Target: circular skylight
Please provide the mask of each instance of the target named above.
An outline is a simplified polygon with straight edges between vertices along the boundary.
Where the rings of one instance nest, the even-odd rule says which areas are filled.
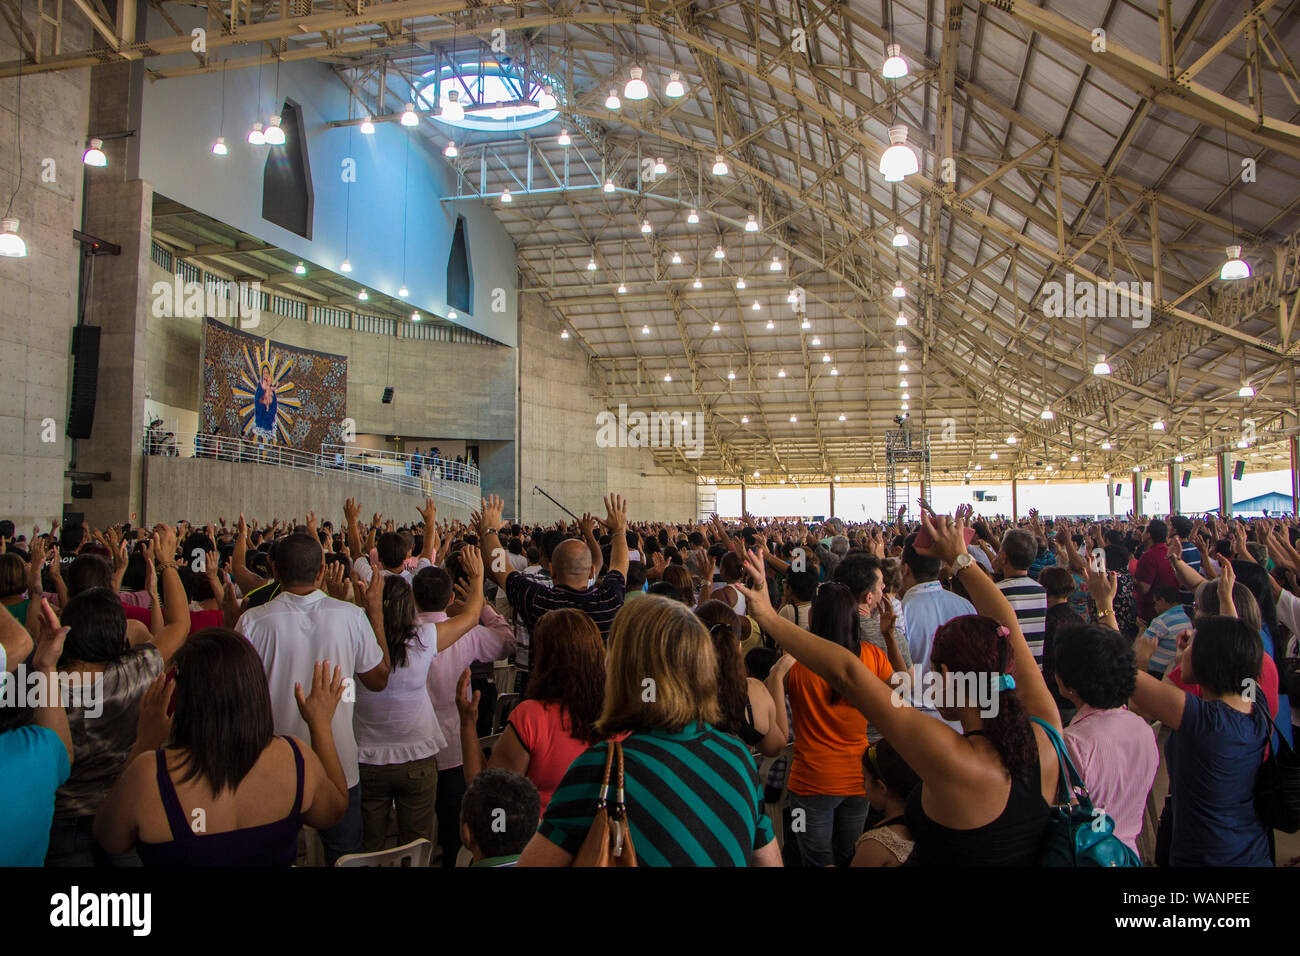
[[[526,77],[521,69],[506,58],[447,64],[423,74],[416,93],[417,105],[423,109],[436,111],[432,118],[447,126],[478,131],[516,132],[543,125],[556,117],[558,110],[540,105],[556,95],[559,84],[547,77]],[[458,101],[465,111],[463,119],[449,120],[440,115],[453,90],[458,91]]]

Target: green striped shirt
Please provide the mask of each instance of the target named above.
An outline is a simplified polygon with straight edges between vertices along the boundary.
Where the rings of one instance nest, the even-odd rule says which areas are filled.
[[[696,724],[677,734],[659,730],[633,733],[623,743],[627,815],[639,863],[654,866],[747,866],[753,850],[769,844],[775,836],[763,807],[756,767],[748,749],[737,739],[704,724]],[[539,833],[575,857],[590,830],[605,765],[607,743],[589,749],[572,763],[548,805]],[[616,768],[611,780],[609,801],[615,800]]]

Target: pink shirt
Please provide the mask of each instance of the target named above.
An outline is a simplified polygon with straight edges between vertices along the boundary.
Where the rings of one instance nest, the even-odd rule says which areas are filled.
[[[515,635],[508,622],[489,606],[485,605],[480,617],[480,623],[447,649],[437,654],[431,662],[427,680],[427,688],[434,707],[435,715],[448,745],[436,753],[436,764],[440,771],[462,766],[463,759],[460,741],[460,719],[455,700],[455,688],[462,672],[473,663],[501,660],[515,651]],[[417,613],[417,623],[441,623],[449,618],[444,612]]]
[[[1123,706],[1099,711],[1084,703],[1063,733],[1068,751],[1086,786],[1095,808],[1103,809],[1115,822],[1115,835],[1137,853],[1136,841],[1142,827],[1145,804],[1157,770],[1159,754],[1153,730],[1146,721]]]
[[[588,748],[588,743],[571,737],[568,717],[562,705],[553,701],[526,700],[513,709],[508,720],[530,757],[526,775],[538,788],[543,814],[552,795],[559,785],[572,762]]]

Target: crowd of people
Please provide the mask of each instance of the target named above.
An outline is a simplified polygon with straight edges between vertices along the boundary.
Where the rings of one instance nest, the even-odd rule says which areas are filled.
[[[612,493],[598,516],[544,526],[507,520],[501,498],[487,497],[467,522],[439,520],[431,498],[402,519],[370,517],[350,498],[338,524],[316,515],[101,529],[72,524],[24,535],[0,520],[0,854],[4,866],[288,866],[320,855],[326,863],[430,840],[437,866],[699,865],[889,866],[1040,865],[1060,806],[1086,791],[1121,855],[1150,866],[1269,866],[1281,863],[1270,813],[1256,799],[1261,766],[1294,745],[1292,697],[1300,693],[1300,523],[1294,517],[1235,521],[1214,515],[1088,520],[934,515],[864,523],[708,519],[684,524],[629,520],[629,503]]]

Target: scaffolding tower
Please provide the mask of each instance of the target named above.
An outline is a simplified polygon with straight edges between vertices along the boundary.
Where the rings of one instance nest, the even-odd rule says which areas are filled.
[[[886,489],[886,521],[891,522],[896,519],[900,507],[906,508],[904,518],[911,518],[910,504],[913,500],[911,479],[915,476],[920,486],[929,489],[931,482],[931,456],[929,431],[924,429],[917,431],[912,428],[910,418],[904,416],[899,428],[886,433],[887,482]],[[906,466],[906,473],[900,473],[900,466]]]

